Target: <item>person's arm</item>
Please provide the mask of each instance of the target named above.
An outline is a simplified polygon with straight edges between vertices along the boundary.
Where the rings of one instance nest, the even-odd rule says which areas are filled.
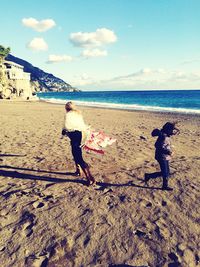
[[[61,138],[66,135],[67,137],[68,133],[68,132],[66,128],[66,113],[64,119],[64,124],[61,132],[61,136],[62,134]]]
[[[167,155],[171,155],[172,153],[170,143],[169,137],[165,137],[163,140],[162,145],[162,152]]]
[[[62,136],[67,135],[68,135],[68,131],[64,128],[63,127],[61,134],[62,132]]]

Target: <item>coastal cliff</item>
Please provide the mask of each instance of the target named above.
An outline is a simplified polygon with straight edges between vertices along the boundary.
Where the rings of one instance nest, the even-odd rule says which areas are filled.
[[[37,67],[34,66],[28,62],[24,60],[14,56],[10,54],[9,53],[5,60],[11,61],[20,65],[24,67],[24,71],[30,73],[30,77],[32,88],[33,86],[33,91],[37,92],[42,91],[69,91],[79,91],[78,89],[73,87],[68,83],[64,82],[63,80],[59,78],[54,76],[53,74],[47,73]]]
[[[78,89],[73,87],[68,83],[65,82],[61,79],[54,76],[53,74],[47,73],[24,60],[16,57],[10,54],[9,55],[10,48],[7,49],[0,45],[0,99],[9,99],[19,97],[26,99],[31,99],[38,92],[45,92],[52,91],[56,92],[63,91],[68,92],[79,91]]]

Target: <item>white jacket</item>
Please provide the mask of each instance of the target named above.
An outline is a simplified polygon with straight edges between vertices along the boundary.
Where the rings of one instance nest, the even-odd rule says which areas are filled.
[[[86,131],[86,130],[88,127],[88,125],[86,125],[81,114],[82,113],[80,113],[76,111],[68,111],[70,112],[66,112],[65,117],[64,127],[67,131],[71,132],[72,131],[78,130],[79,131]]]

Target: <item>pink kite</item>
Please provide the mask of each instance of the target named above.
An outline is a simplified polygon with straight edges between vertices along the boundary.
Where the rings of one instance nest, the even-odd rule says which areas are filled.
[[[104,148],[109,145],[112,145],[116,140],[116,139],[109,137],[102,131],[97,131],[89,129],[86,139],[83,145],[83,149],[84,149],[87,151],[92,151],[99,154],[104,154],[103,148]]]

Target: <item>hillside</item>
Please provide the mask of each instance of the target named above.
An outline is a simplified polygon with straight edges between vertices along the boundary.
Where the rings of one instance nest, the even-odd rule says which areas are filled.
[[[47,73],[37,67],[34,66],[28,62],[24,60],[9,54],[6,58],[6,60],[14,62],[23,66],[24,66],[24,71],[30,73],[31,73],[31,82],[37,87],[37,91],[79,91],[78,89],[74,88],[69,84],[65,82],[61,79],[54,76],[53,74]]]

